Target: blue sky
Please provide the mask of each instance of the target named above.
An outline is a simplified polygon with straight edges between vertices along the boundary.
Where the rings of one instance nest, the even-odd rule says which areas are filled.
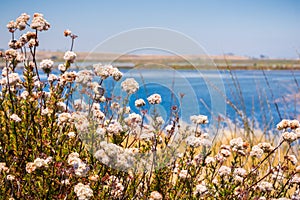
[[[75,46],[75,51],[89,51],[107,38],[124,31],[136,28],[149,27],[161,27],[176,30],[192,38],[202,45],[209,54],[221,54],[231,52],[238,55],[244,55],[257,57],[261,54],[278,58],[298,58],[297,51],[300,52],[300,1],[294,0],[205,0],[184,1],[180,0],[166,1],[153,0],[149,1],[135,0],[119,1],[113,0],[109,1],[89,0],[85,1],[67,0],[41,0],[32,1],[2,0],[0,11],[0,48],[6,48],[10,36],[6,28],[7,22],[14,19],[24,12],[31,15],[35,12],[41,12],[51,24],[51,29],[47,32],[41,34],[41,42],[40,49],[65,51],[69,46],[69,41],[63,37],[63,31],[67,28],[80,35]]]

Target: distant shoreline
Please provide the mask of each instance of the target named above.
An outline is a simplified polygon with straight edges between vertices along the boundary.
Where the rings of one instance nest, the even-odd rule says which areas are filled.
[[[181,56],[175,55],[126,55],[107,53],[100,53],[76,52],[77,58],[73,66],[77,69],[84,68],[81,66],[91,65],[97,63],[111,63],[116,66],[122,68],[129,68],[127,69],[143,66],[149,68],[164,68],[168,67],[176,69],[203,69],[207,70],[212,69],[251,70],[257,70],[261,69],[268,70],[300,70],[300,59],[255,59],[243,56],[227,55],[219,56],[211,55],[213,56],[201,55],[185,55]],[[37,60],[40,61],[43,59],[52,59],[55,63],[60,63],[64,62],[63,58],[64,52],[40,51],[37,55]],[[1,68],[5,66],[3,59],[0,63]]]

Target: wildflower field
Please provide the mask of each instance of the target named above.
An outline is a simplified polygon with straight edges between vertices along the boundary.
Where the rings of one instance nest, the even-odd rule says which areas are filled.
[[[36,53],[40,42],[38,37],[49,29],[50,25],[44,18],[42,14],[36,13],[31,17],[24,13],[15,20],[8,23],[7,28],[12,37],[9,43],[9,49],[0,54],[6,65],[2,70],[0,104],[0,199],[125,199],[149,199],[153,200],[168,199],[290,199],[300,199],[300,166],[298,162],[299,147],[297,141],[300,137],[300,123],[294,119],[282,119],[273,130],[274,134],[268,137],[249,127],[246,118],[243,126],[237,131],[217,134],[216,129],[207,130],[208,117],[201,114],[190,116],[190,122],[183,122],[179,116],[179,107],[171,106],[169,119],[164,119],[157,108],[164,100],[160,94],[154,93],[145,98],[136,99],[134,106],[140,111],[135,114],[129,106],[129,98],[139,90],[139,83],[133,78],[124,78],[119,69],[110,65],[94,64],[92,70],[71,71],[77,54],[72,50],[77,36],[67,29],[64,34],[71,42],[70,50],[64,53],[64,63],[57,66],[49,58],[37,63]],[[125,98],[109,97],[103,83],[108,80],[118,81]],[[56,66],[60,72],[58,75],[51,73]],[[22,74],[16,73],[17,67],[22,67]],[[46,74],[46,80],[41,79],[41,74]],[[145,109],[146,105],[151,106],[150,110]]]

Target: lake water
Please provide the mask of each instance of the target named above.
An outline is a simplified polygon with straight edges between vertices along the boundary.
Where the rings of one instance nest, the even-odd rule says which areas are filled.
[[[189,121],[190,115],[199,114],[209,115],[211,121],[215,121],[215,117],[220,115],[229,117],[233,121],[242,119],[238,113],[243,113],[243,115],[256,120],[260,127],[267,126],[271,129],[283,118],[287,118],[291,119],[299,117],[300,113],[299,104],[300,106],[300,89],[298,85],[300,82],[300,71],[282,70],[267,71],[255,70],[235,70],[231,71],[223,70],[174,70],[170,69],[166,70],[157,69],[153,70],[145,69],[134,69],[132,70],[122,70],[126,77],[134,77],[140,84],[140,88],[137,94],[133,95],[130,99],[130,104],[134,111],[138,112],[134,107],[134,100],[138,98],[145,98],[153,93],[157,93],[161,94],[163,101],[161,105],[157,106],[162,115],[168,119],[170,107],[175,104],[179,109],[182,120]],[[114,85],[114,93],[123,94],[119,91],[120,85]],[[147,104],[146,109],[152,109]],[[184,95],[182,99],[180,95]]]
[[[211,122],[216,122],[216,117],[220,115],[228,117],[234,121],[240,121],[241,117],[238,113],[256,120],[260,127],[268,126],[271,130],[283,118],[288,118],[292,119],[300,116],[300,89],[297,84],[300,83],[300,71],[282,70],[265,71],[257,70],[235,70],[231,71],[223,70],[184,70],[162,69],[120,69],[124,74],[123,80],[130,77],[134,78],[139,82],[140,88],[137,93],[132,95],[129,99],[129,104],[133,112],[140,112],[134,105],[134,101],[139,98],[146,99],[150,95],[154,93],[159,93],[162,97],[162,103],[154,108],[167,120],[170,115],[170,109],[174,104],[178,108],[180,117],[185,121],[189,121],[189,116],[194,115],[203,114],[209,116]],[[106,89],[106,96],[126,96],[120,89],[121,81],[117,83],[111,79],[106,79],[103,84]],[[153,106],[147,105],[143,108],[152,113]]]

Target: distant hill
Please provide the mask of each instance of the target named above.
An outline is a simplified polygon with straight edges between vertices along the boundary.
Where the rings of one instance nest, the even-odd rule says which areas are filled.
[[[152,64],[158,64],[157,66],[161,65],[166,65],[170,67],[183,69],[190,68],[202,68],[209,69],[217,67],[220,69],[262,69],[260,68],[269,69],[300,69],[300,61],[296,59],[277,59],[265,58],[267,57],[256,59],[245,56],[231,55],[233,54],[227,55],[177,55],[134,55],[128,54],[124,55],[111,53],[99,53],[95,52],[91,53],[87,52],[76,52],[77,56],[76,62],[73,66],[77,67],[76,63],[80,63],[85,62],[89,64],[98,62],[109,63],[113,62],[116,66],[121,67],[133,67],[147,64],[151,64],[150,67],[155,66]],[[41,51],[37,51],[37,60],[40,61],[43,59],[51,59],[57,62],[64,62],[63,57],[65,52]],[[4,63],[0,62],[0,66],[4,67]]]

